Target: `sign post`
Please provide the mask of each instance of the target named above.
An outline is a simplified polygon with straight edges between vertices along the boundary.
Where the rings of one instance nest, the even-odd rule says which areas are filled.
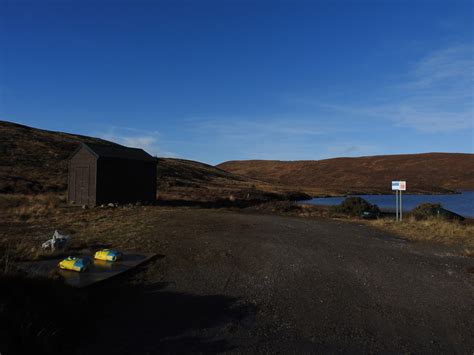
[[[399,199],[400,207],[400,211],[399,220],[402,221],[403,210],[402,205],[402,190],[399,191],[400,194]]]
[[[398,222],[399,210],[398,212],[399,204],[399,190],[397,190],[395,191],[396,195],[396,219]]]
[[[401,221],[403,217],[402,206],[402,191],[406,191],[406,181],[392,181],[392,190],[394,190],[396,194],[396,219],[397,221]]]

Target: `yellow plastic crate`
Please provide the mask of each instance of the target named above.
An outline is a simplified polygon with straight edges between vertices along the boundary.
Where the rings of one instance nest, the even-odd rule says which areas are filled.
[[[94,256],[95,259],[114,262],[120,259],[121,259],[122,255],[121,253],[115,250],[109,249],[103,249],[98,251],[97,251]]]
[[[90,262],[87,259],[74,257],[69,257],[59,262],[61,263],[57,264],[61,269],[74,271],[81,272],[86,271]]]

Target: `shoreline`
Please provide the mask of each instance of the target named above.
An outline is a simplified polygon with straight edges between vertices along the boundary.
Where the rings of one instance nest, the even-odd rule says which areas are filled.
[[[312,199],[321,198],[332,198],[339,197],[362,196],[390,196],[394,193],[366,193],[354,192],[356,193],[336,194],[332,194],[316,195],[312,196]],[[409,195],[417,196],[422,195],[432,196],[447,195],[447,196],[454,195],[459,195],[468,192],[474,192],[474,190],[457,190],[459,191],[445,192],[407,192],[403,194],[404,196]]]
[[[356,194],[352,195],[345,195],[321,197],[315,197],[310,200],[300,200],[295,202],[299,205],[332,207],[339,204],[341,202],[333,201],[332,205],[329,201],[325,202],[321,200],[328,199],[342,199],[350,197],[358,197],[367,198],[370,203],[377,205],[382,212],[387,213],[395,213],[395,207],[386,206],[387,201],[370,201],[370,197],[389,196],[394,198],[394,194]],[[440,203],[444,208],[465,218],[472,219],[474,218],[474,212],[467,208],[467,211],[456,211],[456,206],[449,206],[449,202],[444,201],[429,201],[430,197],[444,196],[447,197],[455,195],[460,195],[468,193],[474,193],[474,191],[468,190],[452,194],[404,194],[404,197],[411,196],[425,196],[428,201],[412,201],[410,202],[405,200],[404,212],[410,212],[418,205],[424,203]],[[466,208],[462,201],[461,210]],[[318,203],[312,203],[310,202],[318,199]],[[411,206],[409,205],[415,203],[416,205]],[[466,195],[466,199],[470,198]]]

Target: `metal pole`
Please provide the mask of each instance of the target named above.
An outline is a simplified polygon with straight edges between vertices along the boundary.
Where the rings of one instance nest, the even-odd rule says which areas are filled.
[[[398,221],[398,209],[399,205],[398,198],[398,190],[394,190],[396,191],[396,221]]]
[[[400,191],[400,222],[402,219],[402,191]]]

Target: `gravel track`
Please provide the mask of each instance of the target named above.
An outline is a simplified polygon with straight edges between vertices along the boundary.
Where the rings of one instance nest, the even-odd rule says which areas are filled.
[[[263,352],[290,353],[313,352],[449,352],[473,354],[474,347],[474,275],[465,271],[474,264],[474,259],[452,255],[443,247],[408,242],[369,227],[351,222],[308,219],[208,210],[183,209],[163,212],[150,248],[161,256],[133,276],[127,286],[112,284],[105,286],[114,296],[106,303],[97,336],[87,340],[81,350],[89,352],[146,353],[189,351]]]

